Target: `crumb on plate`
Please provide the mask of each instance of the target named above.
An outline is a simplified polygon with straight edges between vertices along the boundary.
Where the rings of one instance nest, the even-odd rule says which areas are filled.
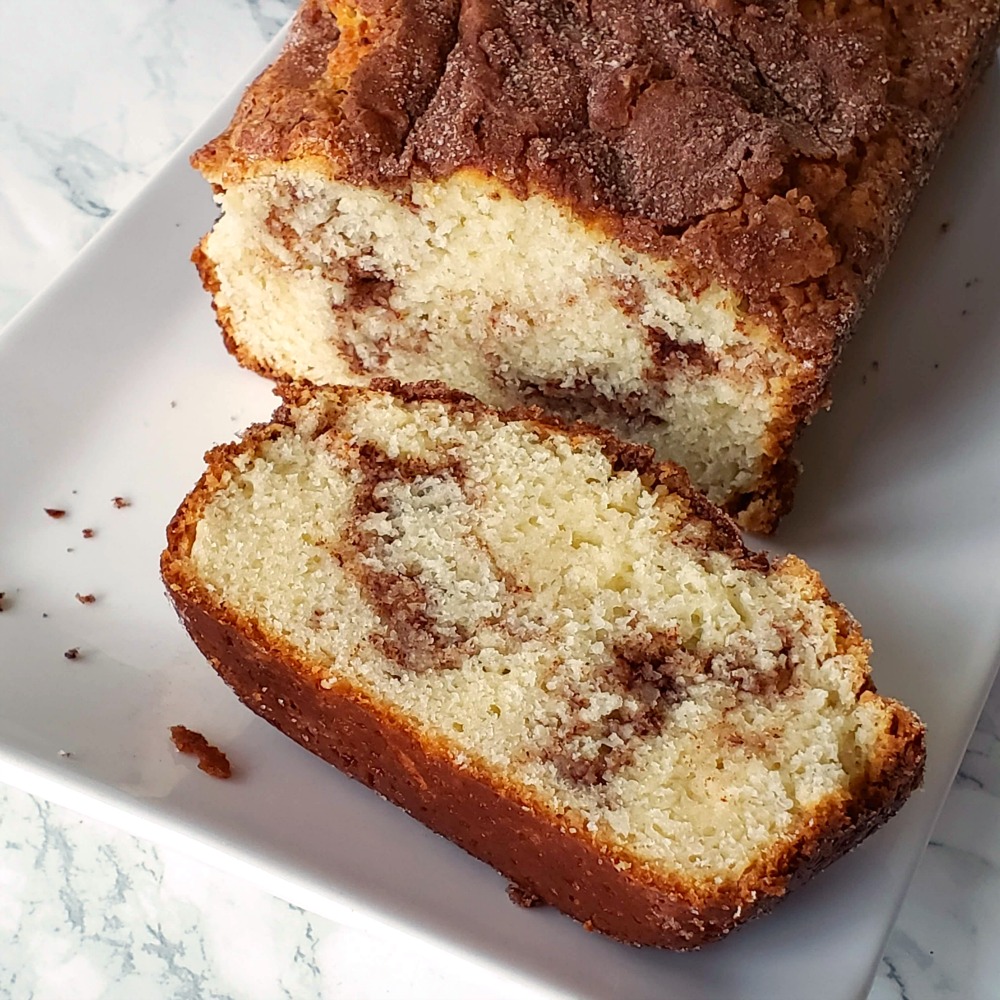
[[[544,901],[538,896],[532,892],[513,882],[508,885],[506,892],[509,898],[515,905],[525,908],[532,908],[546,905]]]
[[[225,753],[211,743],[200,733],[180,725],[174,725],[170,730],[172,741],[178,752],[197,756],[199,769],[213,777],[226,780],[231,777],[231,765]]]

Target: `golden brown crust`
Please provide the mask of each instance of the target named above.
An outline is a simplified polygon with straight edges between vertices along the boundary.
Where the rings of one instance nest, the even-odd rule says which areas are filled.
[[[338,158],[336,136],[341,99],[336,80],[327,80],[330,56],[336,47],[339,34],[336,21],[325,3],[312,0],[302,5],[291,26],[280,58],[251,84],[227,130],[197,151],[191,159],[195,167],[224,185],[231,178],[238,159],[242,171],[254,163],[302,156],[311,150],[331,162]]]
[[[285,385],[287,405],[276,413],[274,422],[251,427],[241,442],[216,448],[207,454],[208,468],[169,525],[161,573],[180,618],[202,652],[247,706],[312,752],[372,788],[516,883],[524,892],[554,906],[590,927],[629,943],[685,950],[710,942],[771,907],[779,897],[855,845],[895,812],[921,780],[924,753],[922,728],[909,711],[892,703],[895,721],[884,737],[884,750],[848,798],[829,799],[734,882],[702,884],[664,875],[586,830],[586,824],[572,815],[555,816],[544,803],[476,763],[456,763],[446,744],[416,730],[389,707],[343,680],[324,688],[325,664],[307,662],[290,646],[222,604],[198,581],[189,558],[198,522],[212,495],[226,480],[238,455],[254,452],[260,442],[283,432],[296,407],[314,397],[311,387]],[[401,399],[434,399],[461,409],[487,409],[435,383],[395,388]],[[831,614],[838,625],[839,652],[868,653],[855,621],[830,601]],[[817,574],[791,556],[777,570],[800,578],[807,593],[830,600]],[[652,472],[653,480],[702,504],[681,471],[669,466]],[[341,387],[327,391],[332,419],[338,405],[364,389]],[[543,433],[591,434],[588,428],[563,428],[547,418],[537,424]],[[867,676],[858,675],[860,699],[877,698]],[[721,513],[715,524],[731,523]]]
[[[725,502],[725,509],[742,529],[749,532],[767,535],[776,529],[782,517],[791,509],[800,470],[798,463],[789,456],[800,428],[796,426],[790,426],[779,418],[771,426],[769,451],[780,455],[766,469],[756,482],[754,492],[736,495]]]

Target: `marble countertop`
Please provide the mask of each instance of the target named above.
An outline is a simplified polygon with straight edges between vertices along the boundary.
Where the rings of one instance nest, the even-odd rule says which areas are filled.
[[[531,996],[524,986],[388,931],[379,935],[339,925],[281,902],[247,883],[10,787],[0,789],[0,997],[20,1000],[271,997],[434,998]],[[111,215],[137,193],[173,149],[227,91],[291,14],[296,0],[42,0],[36,4],[0,4],[0,327],[49,282]],[[991,694],[892,934],[869,1000],[987,1000],[1000,997],[1000,695],[1000,683]]]

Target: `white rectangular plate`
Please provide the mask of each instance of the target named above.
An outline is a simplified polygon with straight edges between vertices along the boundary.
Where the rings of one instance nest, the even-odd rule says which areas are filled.
[[[271,413],[269,385],[228,358],[187,255],[215,216],[207,185],[185,163],[189,151],[223,127],[236,95],[220,108],[146,189],[0,339],[0,585],[7,597],[0,623],[0,778],[207,859],[312,910],[341,919],[376,919],[424,935],[578,997],[776,998],[851,998],[865,995],[889,928],[994,675],[1000,634],[1000,335],[1000,286],[995,273],[1000,207],[995,181],[1000,160],[1000,75],[994,66],[940,165],[837,377],[835,411],[819,419],[798,452],[806,465],[796,508],[771,547],[795,550],[820,570],[835,596],[856,614],[874,643],[877,686],[917,709],[929,727],[927,785],[886,828],[757,923],[699,954],[675,955],[621,947],[550,911],[511,906],[499,876],[295,745],[242,707],[194,650],[164,598],[157,571],[165,524],[200,472],[203,450]],[[238,775],[226,784],[210,780],[173,752],[167,728],[178,723],[203,731],[230,753]],[[95,604],[79,604],[74,594],[94,593]],[[56,521],[43,508],[68,510]]]

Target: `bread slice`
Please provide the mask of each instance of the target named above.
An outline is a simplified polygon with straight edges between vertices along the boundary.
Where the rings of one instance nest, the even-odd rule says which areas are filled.
[[[287,389],[288,403],[237,442],[209,452],[207,471],[171,522],[161,568],[171,598],[196,644],[249,707],[293,738],[503,873],[521,890],[622,941],[686,950],[720,937],[862,840],[898,808],[922,779],[923,727],[909,709],[876,693],[869,676],[868,645],[849,613],[831,600],[818,575],[792,555],[775,564],[745,548],[733,522],[692,489],[683,471],[590,426],[564,426],[533,411],[499,413],[438,384],[375,383],[373,388]]]
[[[223,214],[194,255],[231,349],[241,362],[270,376],[361,384],[374,377],[440,379],[497,407],[531,403],[567,417],[593,420],[687,468],[695,484],[752,530],[769,530],[790,503],[795,471],[790,449],[801,426],[821,407],[839,349],[885,263],[937,147],[995,49],[1000,0],[943,0],[927,3],[778,0],[765,4],[664,0],[610,0],[597,4],[542,0],[305,0],[280,59],[250,87],[228,129],[196,154],[193,162],[215,188]]]

